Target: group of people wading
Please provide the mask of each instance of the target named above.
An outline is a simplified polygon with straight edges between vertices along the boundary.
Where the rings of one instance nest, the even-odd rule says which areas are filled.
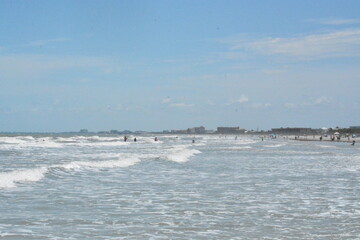
[[[125,143],[126,142],[128,141],[128,137],[126,136],[123,137]],[[158,142],[158,138],[156,136],[154,139],[155,142]],[[137,138],[135,136],[133,140],[135,142],[137,142]],[[194,140],[193,138],[192,143],[195,143],[195,139]]]
[[[124,138],[124,142],[127,142],[128,138],[127,136],[124,136],[123,140]],[[135,142],[137,142],[137,138],[135,136],[133,140]],[[154,141],[157,142],[158,140],[157,136],[156,138],[155,136]]]

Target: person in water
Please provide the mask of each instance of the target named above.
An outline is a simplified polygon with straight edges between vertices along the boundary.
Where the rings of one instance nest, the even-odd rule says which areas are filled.
[[[157,141],[158,141],[158,138],[156,136],[154,140]]]
[[[135,143],[137,140],[135,136],[134,141]]]
[[[128,141],[127,140],[127,136],[124,136],[124,142]]]
[[[354,139],[351,145],[353,145],[354,147],[355,143],[355,141]]]

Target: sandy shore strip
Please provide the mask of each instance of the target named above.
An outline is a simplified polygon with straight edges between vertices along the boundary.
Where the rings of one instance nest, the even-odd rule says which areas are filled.
[[[335,139],[333,140],[332,141],[332,136],[328,136],[326,137],[322,136],[322,140],[320,135],[316,135],[314,136],[289,136],[288,139],[298,141],[312,141],[335,142],[340,142],[349,143],[353,143],[353,141],[357,142],[357,138],[347,137],[341,137],[339,140],[335,135]]]

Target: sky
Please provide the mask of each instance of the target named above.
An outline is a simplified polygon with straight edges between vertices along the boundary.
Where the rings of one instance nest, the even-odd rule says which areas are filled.
[[[85,128],[90,131],[115,130],[132,130],[157,131],[188,128],[201,125],[208,129],[214,129],[219,126],[236,126],[250,130],[266,130],[279,127],[345,127],[360,126],[360,0],[337,1],[333,0],[271,0],[177,0],[138,1],[64,0],[0,0],[0,132],[51,132],[78,131]]]

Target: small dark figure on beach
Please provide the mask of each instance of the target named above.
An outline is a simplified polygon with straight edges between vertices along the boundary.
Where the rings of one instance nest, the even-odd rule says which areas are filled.
[[[192,143],[195,143],[195,140],[193,138]]]
[[[322,136],[320,136],[320,141],[322,141]]]
[[[262,141],[263,141],[263,139],[265,138],[261,137]]]
[[[351,145],[353,145],[354,147],[355,143],[355,141],[354,139]]]

